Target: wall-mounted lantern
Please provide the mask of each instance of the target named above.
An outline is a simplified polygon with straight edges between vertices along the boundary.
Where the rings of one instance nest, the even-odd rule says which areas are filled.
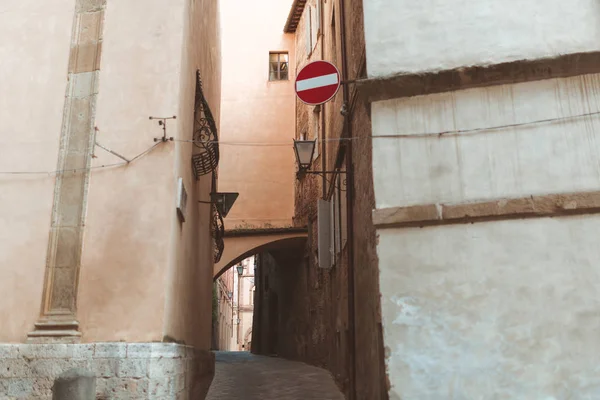
[[[316,140],[312,141],[306,140],[299,140],[301,141],[294,140],[294,149],[299,168],[299,172],[306,172],[310,167],[312,163],[314,155],[316,144]]]
[[[312,164],[316,145],[316,140],[312,141],[308,140],[294,140],[294,149],[298,166],[297,176],[298,180],[303,174],[315,174],[319,175],[332,174],[345,174],[346,171],[337,170],[333,171],[309,171]]]
[[[244,267],[241,265],[239,265],[235,268],[237,268],[238,275],[241,276],[242,276],[244,271]]]

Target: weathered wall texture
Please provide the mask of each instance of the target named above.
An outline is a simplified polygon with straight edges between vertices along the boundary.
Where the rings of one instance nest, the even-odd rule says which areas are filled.
[[[372,103],[373,163],[381,291],[384,332],[391,399],[483,398],[598,398],[598,384],[588,351],[599,345],[588,333],[596,329],[595,306],[588,300],[594,296],[598,255],[592,243],[599,219],[596,215],[564,216],[565,210],[597,213],[591,205],[599,185],[597,131],[600,106],[598,74],[592,74],[460,90],[463,75],[467,86],[490,84],[497,73],[498,81],[511,82],[510,68],[499,63],[535,59],[542,66],[544,58],[597,50],[598,3],[584,0],[571,4],[549,0],[542,5],[532,2],[479,2],[463,8],[460,2],[417,3],[382,1],[366,3],[365,14],[369,76],[431,72],[427,81],[413,75],[412,85],[423,93],[444,92]],[[537,75],[533,64],[524,67],[514,81],[553,76],[552,65]],[[466,72],[451,76],[447,70],[475,65],[491,66],[489,75]],[[575,29],[567,35],[554,29],[556,22],[578,21]],[[576,55],[560,69],[559,75],[577,75]],[[413,227],[398,227],[400,219]],[[397,90],[395,96],[411,96]]]
[[[381,268],[382,303],[385,328],[385,343],[390,355],[388,367],[396,399],[481,398],[500,398],[521,399],[542,398],[565,399],[593,399],[599,397],[594,351],[600,345],[595,333],[599,325],[596,297],[599,289],[597,264],[600,254],[596,241],[600,220],[598,216],[572,217],[506,221],[430,228],[389,229],[380,231],[379,251]]]
[[[577,0],[566,3],[560,0],[548,0],[543,2],[515,0],[497,1],[487,0],[474,3],[464,0],[417,2],[406,0],[380,0],[365,2],[365,11],[368,72],[370,77],[380,77],[392,74],[410,74],[429,71],[437,71],[476,65],[486,65],[519,60],[557,57],[564,54],[599,51],[600,47],[596,39],[599,33],[600,5],[594,0]],[[573,26],[570,30],[557,29],[557,26]]]
[[[373,135],[381,138],[374,139],[374,167],[377,208],[444,202],[461,202],[554,193],[597,190],[600,185],[600,173],[597,162],[600,157],[598,146],[589,144],[598,140],[597,128],[600,124],[600,116],[577,117],[583,114],[600,112],[600,76],[596,74],[474,89],[373,103]],[[541,123],[534,122],[558,118],[564,120]],[[452,133],[461,129],[468,132]]]
[[[223,37],[223,87],[221,137],[224,142],[221,148],[223,158],[219,171],[219,190],[241,193],[226,220],[226,229],[288,227],[292,225],[293,205],[294,156],[292,142],[294,135],[294,104],[295,98],[293,82],[295,71],[294,36],[281,31],[290,6],[291,0],[263,0],[259,1],[224,1],[222,5]],[[269,81],[269,51],[288,51],[290,58],[289,81]],[[264,144],[257,146],[232,145],[226,142]],[[264,146],[268,143],[279,146]]]
[[[375,248],[375,231],[370,217],[374,202],[371,158],[370,121],[366,105],[355,97],[355,91],[351,87],[349,108],[352,114],[349,120],[357,140],[353,140],[355,185],[347,190],[353,190],[354,202],[353,210],[355,295],[354,307],[355,321],[351,317],[351,287],[349,283],[348,243],[343,239],[344,247],[335,266],[329,270],[319,268],[317,264],[318,239],[316,205],[322,194],[322,178],[315,176],[307,176],[296,182],[295,225],[309,227],[308,243],[301,252],[275,251],[261,254],[256,280],[257,288],[252,351],[264,354],[275,353],[288,358],[297,359],[327,368],[348,398],[365,399],[387,399],[381,328],[377,258]],[[314,108],[297,101],[296,110],[297,137],[303,133],[307,139],[322,137],[321,127],[325,126],[327,162],[323,164],[323,153],[319,142],[319,156],[313,163],[313,170],[333,170],[338,157],[343,121],[340,111],[343,103],[342,88],[336,97],[321,110],[325,117],[314,112]],[[306,42],[306,29],[308,6],[315,7],[316,1],[309,1],[296,30],[296,48],[297,70],[311,61],[322,59],[334,61],[341,70],[340,2],[326,1],[322,9],[321,35],[308,56]],[[348,80],[364,75],[364,40],[362,30],[362,0],[345,1],[346,36],[348,59]],[[340,233],[345,240],[347,236],[347,220],[344,214]],[[346,192],[342,192],[340,197],[345,198]]]
[[[75,2],[71,0],[52,0],[41,3],[26,1],[9,0],[2,3],[0,15],[0,119],[4,122],[0,130],[0,172],[35,171],[52,171],[56,169],[66,87],[66,80]],[[0,342],[20,342],[25,340],[39,314],[46,259],[55,177],[47,174],[25,175],[0,174],[0,292],[4,295],[0,305],[0,318],[3,322],[0,331]],[[15,310],[19,310],[20,318],[14,318]]]
[[[587,350],[599,344],[585,333],[596,329],[595,307],[588,300],[596,292],[594,263],[599,258],[591,239],[597,229],[598,216],[587,216],[517,220],[420,228],[383,228],[378,231],[385,344],[390,355],[388,365],[393,397],[411,399],[483,396],[522,399],[538,396],[556,398],[596,398],[599,394]],[[431,204],[439,208],[441,203],[464,207],[464,221],[475,215],[468,207],[474,202],[498,200],[500,208],[507,198],[527,198],[547,194],[573,194],[571,208],[600,186],[600,176],[597,167],[599,157],[594,130],[598,123],[597,115],[580,116],[599,112],[596,74],[392,100],[373,104],[373,126],[374,138],[374,166],[377,209]],[[560,207],[549,208],[548,213],[560,211]],[[510,211],[497,218],[511,218]]]
[[[144,344],[105,343],[69,345],[65,344],[0,344],[0,356],[2,363],[0,370],[0,396],[7,400],[27,399],[36,400],[52,400],[52,383],[62,372],[72,368],[81,368],[93,371],[96,375],[96,394],[98,399],[125,399],[129,400],[162,399],[203,399],[208,390],[214,374],[214,354],[187,346],[160,343]]]

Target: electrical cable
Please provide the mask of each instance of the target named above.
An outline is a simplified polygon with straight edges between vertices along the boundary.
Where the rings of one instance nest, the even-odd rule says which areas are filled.
[[[571,116],[551,118],[526,122],[479,128],[463,129],[451,130],[436,132],[410,133],[402,134],[384,135],[342,138],[329,138],[320,140],[328,142],[339,142],[356,140],[369,138],[374,139],[421,138],[434,136],[435,137],[447,137],[459,134],[466,134],[485,131],[490,131],[502,129],[562,121],[600,115],[600,111],[585,113]],[[273,142],[269,143],[251,142],[219,141],[214,141],[200,142],[192,140],[173,139],[176,141],[183,142],[228,145],[247,146],[292,146],[293,142]]]
[[[501,125],[490,127],[466,129],[452,130],[437,132],[413,133],[388,135],[384,135],[343,138],[334,138],[320,139],[328,142],[339,142],[363,139],[392,139],[438,137],[451,137],[457,135],[471,134],[477,132],[488,131],[547,123],[569,120],[593,116],[600,115],[600,111],[564,117],[551,118],[527,122]],[[293,146],[293,142],[247,142],[225,141],[200,141],[177,139],[172,139],[177,142],[211,144],[238,146],[261,147],[266,147]],[[80,169],[61,170],[51,171],[0,171],[0,175],[46,175],[98,169],[126,165],[129,163],[123,162]],[[135,157],[130,161],[132,162],[147,154],[162,142],[159,142]]]
[[[49,175],[65,173],[71,172],[73,173],[86,171],[120,166],[127,165],[141,158],[151,152],[155,148],[163,142],[158,142],[141,153],[132,158],[130,162],[123,162],[93,166],[87,168],[65,169],[61,170],[45,171],[0,171],[0,175]]]

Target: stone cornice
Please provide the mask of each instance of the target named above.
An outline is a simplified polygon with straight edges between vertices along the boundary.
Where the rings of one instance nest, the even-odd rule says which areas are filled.
[[[600,191],[560,194],[539,195],[526,197],[454,204],[430,204],[380,209],[373,210],[373,222],[376,228],[415,227],[449,224],[468,223],[497,220],[560,216],[582,214],[600,213]]]
[[[356,84],[362,97],[371,102],[451,91],[471,88],[573,76],[600,72],[600,52],[565,54],[559,57],[530,60],[522,60],[492,65],[478,66],[469,66],[450,70],[405,74],[399,74],[382,77],[358,80]]]

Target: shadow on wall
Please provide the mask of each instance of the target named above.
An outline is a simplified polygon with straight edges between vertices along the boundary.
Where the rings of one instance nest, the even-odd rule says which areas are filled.
[[[252,353],[263,355],[277,355],[288,359],[306,361],[306,336],[310,335],[309,328],[309,299],[307,295],[307,285],[306,270],[303,255],[305,249],[261,253],[258,259],[255,281],[256,285],[254,315],[252,338]]]

